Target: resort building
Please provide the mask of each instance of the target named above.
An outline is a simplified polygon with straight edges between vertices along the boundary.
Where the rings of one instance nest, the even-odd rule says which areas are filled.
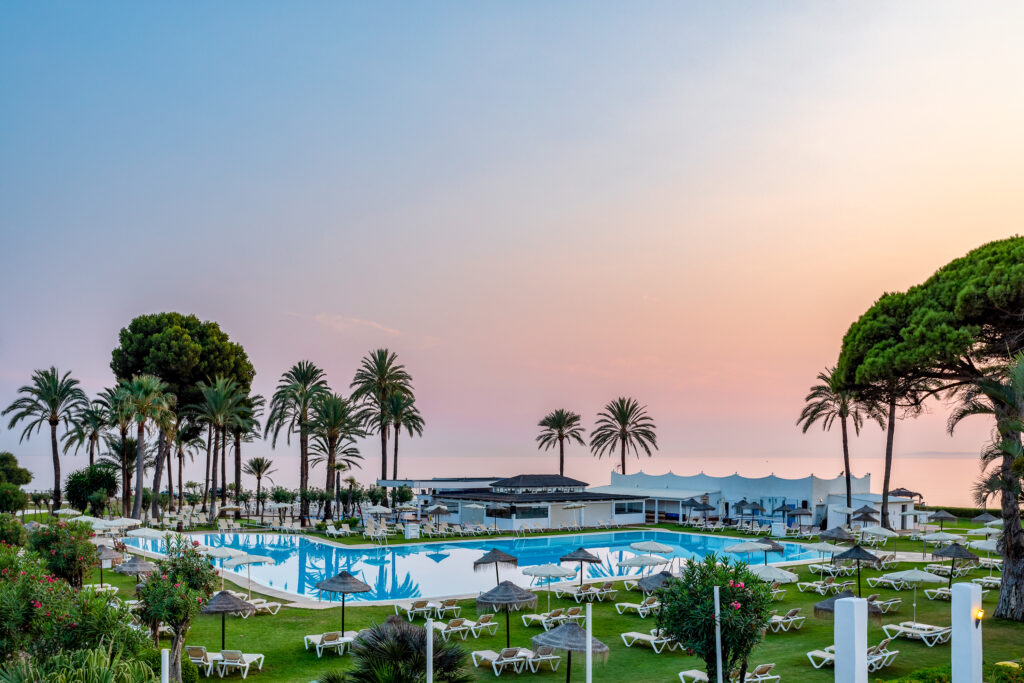
[[[620,525],[644,523],[644,500],[636,495],[607,493],[587,489],[587,483],[564,476],[547,474],[523,474],[508,478],[404,480],[378,480],[380,486],[410,486],[423,504],[444,503],[449,511],[447,522],[495,525],[504,531],[526,527],[565,528],[575,524],[582,526],[596,526],[609,522]]]
[[[738,474],[721,477],[704,474],[685,476],[670,473],[654,475],[642,472],[624,475],[612,471],[610,485],[590,488],[591,493],[613,496],[628,495],[643,498],[644,519],[648,522],[677,520],[690,512],[684,502],[691,499],[713,506],[715,510],[706,512],[709,517],[739,517],[735,504],[740,502],[757,503],[766,510],[766,514],[757,516],[763,519],[772,517],[772,511],[785,504],[794,509],[804,508],[811,511],[812,516],[791,520],[795,523],[819,525],[824,517],[828,527],[846,523],[846,514],[839,511],[845,507],[845,477],[825,478],[813,476],[789,479],[773,475],[759,478],[745,477]],[[851,478],[853,509],[867,505],[880,512],[881,495],[870,492],[870,474]],[[894,529],[910,528],[915,521],[910,514],[914,509],[914,502],[911,498],[889,497],[889,518]],[[782,515],[774,515],[781,522]]]

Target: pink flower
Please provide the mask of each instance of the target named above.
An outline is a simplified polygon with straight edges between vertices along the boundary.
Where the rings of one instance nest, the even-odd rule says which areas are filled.
[[[745,586],[744,582],[739,582],[738,585],[740,589],[745,588]]]

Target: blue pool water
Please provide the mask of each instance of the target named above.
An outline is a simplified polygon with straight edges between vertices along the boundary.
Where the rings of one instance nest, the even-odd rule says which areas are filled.
[[[253,565],[249,568],[254,587],[261,585],[315,599],[321,597],[314,584],[347,570],[371,586],[370,592],[348,596],[352,602],[435,597],[471,594],[491,588],[495,583],[493,565],[486,571],[474,572],[472,562],[494,547],[518,557],[519,568],[500,569],[500,576],[525,587],[533,584],[533,579],[520,573],[524,567],[549,563],[558,564],[560,557],[582,546],[602,559],[600,564],[584,565],[585,578],[592,579],[642,574],[642,569],[618,567],[616,563],[639,553],[629,547],[633,542],[653,540],[673,547],[676,557],[700,559],[711,553],[722,554],[725,547],[737,543],[739,539],[655,530],[645,530],[500,540],[480,539],[400,545],[389,547],[355,549],[331,545],[304,536],[255,533],[219,533],[193,534],[192,538],[207,546],[216,547],[224,546],[274,558],[275,565]],[[769,553],[769,563],[817,557],[797,544],[783,543],[785,553]],[[128,538],[124,540],[130,546],[163,553],[164,541]],[[763,552],[736,556],[750,563],[764,563]],[[247,569],[242,567],[234,570],[245,585]],[[575,570],[579,565],[565,564]]]

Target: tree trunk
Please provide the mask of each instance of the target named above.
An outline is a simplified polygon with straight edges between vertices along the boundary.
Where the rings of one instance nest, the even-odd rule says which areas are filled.
[[[129,516],[129,498],[130,480],[128,470],[127,439],[127,430],[124,426],[120,428],[121,446],[121,450],[122,496],[122,513],[125,517]]]
[[[206,449],[205,470],[205,475],[201,513],[207,511],[207,499],[210,488],[210,475],[211,453],[211,445],[213,430],[213,425],[208,426]]]
[[[559,439],[559,475],[564,477],[564,437],[560,436]]]
[[[220,480],[221,484],[221,507],[227,506],[227,489],[226,466],[227,427],[226,426],[221,431],[221,457],[220,461],[221,471],[221,476]]]
[[[1004,523],[1002,539],[1000,545],[1003,562],[1003,568],[997,606],[992,616],[1024,623],[1024,530],[1021,525],[1021,516],[1016,490],[1019,485],[1020,475],[1012,469],[1016,458],[1005,451],[1000,464],[1000,474],[1002,481],[1001,504],[1001,516]],[[1012,431],[1002,437],[1012,441],[1019,447],[1021,440],[1021,432]],[[1004,417],[997,412],[998,419]]]
[[[309,465],[308,456],[308,431],[307,422],[308,416],[305,410],[300,417],[300,527],[306,527],[307,519],[309,513],[308,486]]]
[[[398,460],[398,443],[399,439],[400,425],[396,424],[394,428],[394,434],[393,455],[392,459],[393,479],[398,480],[398,468],[397,464]]]
[[[212,444],[212,459],[209,461],[211,465],[213,475],[210,490],[210,501],[208,517],[209,522],[212,524],[216,517],[216,479],[218,452],[219,428],[216,428],[211,438]]]
[[[164,431],[161,429],[158,436],[158,442],[153,485],[153,498],[151,506],[151,516],[155,519],[159,518],[160,514],[159,499],[163,470],[164,454],[164,450],[166,446],[166,439]]]
[[[382,456],[381,471],[381,479],[387,479],[387,436],[388,426],[382,414],[380,427],[381,449]]]
[[[624,438],[620,440],[621,446],[621,471],[624,476],[626,473],[626,441]],[[655,515],[655,519],[657,522],[657,511]]]
[[[852,476],[850,462],[848,434],[847,419],[846,415],[841,415],[841,427],[844,463],[846,496],[846,508],[852,508],[852,487],[851,480]],[[847,513],[847,526],[849,526],[852,518]]]
[[[894,431],[896,415],[896,396],[894,390],[889,397],[888,410],[887,436],[886,443],[884,475],[882,497],[881,523],[884,528],[891,529],[890,522],[888,516],[888,501],[892,461]]]
[[[177,455],[178,459],[178,500],[179,508],[182,508],[184,504],[183,501],[183,466],[184,452],[181,444],[179,442]]]
[[[58,421],[52,419],[49,421],[51,429],[51,443],[54,474],[54,491],[53,495],[54,499],[53,506],[55,510],[61,508],[61,472],[58,447],[57,432]]]
[[[234,437],[234,447],[235,449],[234,464],[235,499],[236,503],[240,500],[241,492],[241,471],[242,467],[241,450],[241,433],[236,431]],[[235,520],[241,519],[241,510],[235,511]]]
[[[336,448],[337,444],[336,440],[332,439],[328,441],[326,485],[325,486],[326,496],[324,520],[326,522],[332,520],[332,504],[334,497],[335,470],[336,452]]]
[[[141,519],[142,507],[143,471],[144,455],[145,433],[145,422],[140,422],[138,426],[137,437],[136,476],[136,482],[131,517],[135,519]]]
[[[259,516],[260,520],[261,526],[263,522],[263,505],[260,499],[261,493],[261,476],[257,476],[257,483],[256,498],[257,512]]]
[[[173,479],[173,463],[174,455],[172,446],[169,442],[166,449],[166,459],[167,485],[169,493],[168,512],[175,512],[175,501]]]
[[[188,629],[186,628],[180,635],[176,629],[172,641],[172,646],[170,654],[169,672],[169,676],[172,681],[182,682],[181,667],[182,652]]]
[[[94,454],[96,446],[95,434],[89,438],[89,465],[90,467],[94,466]]]

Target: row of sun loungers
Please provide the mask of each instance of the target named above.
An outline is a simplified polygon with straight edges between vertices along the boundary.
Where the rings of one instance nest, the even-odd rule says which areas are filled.
[[[792,608],[787,614],[780,616],[773,611],[768,623],[768,627],[771,631],[776,633],[787,632],[791,630],[799,630],[803,625],[806,618],[800,615],[801,608]]]
[[[400,616],[404,615],[409,621],[413,621],[417,616],[425,618],[433,614],[439,619],[449,614],[458,617],[462,611],[456,599],[447,599],[439,602],[434,602],[426,600],[417,600],[410,603],[394,603],[395,614]]]
[[[877,645],[869,648],[867,652],[867,663],[869,672],[874,672],[890,666],[894,662],[900,651],[888,649],[893,637],[888,637]],[[835,665],[835,647],[833,645],[819,650],[814,650],[807,653],[808,658],[814,668],[819,669],[825,666]]]
[[[798,582],[797,585],[798,589],[801,593],[810,591],[825,595],[832,593],[839,593],[849,589],[854,585],[854,581],[837,582],[834,577],[830,576],[822,580],[818,581]]]
[[[546,663],[552,671],[556,671],[561,659],[560,655],[555,654],[552,647],[543,646],[533,650],[515,647],[503,648],[500,653],[492,650],[480,650],[472,652],[471,656],[474,666],[479,667],[483,665],[490,665],[497,677],[509,667],[517,674],[527,669],[535,674]]]
[[[602,601],[606,599],[614,599],[618,592],[612,581],[606,581],[600,586],[588,584],[581,586],[570,584],[559,584],[551,588],[557,598],[570,597],[574,599],[578,604],[586,600],[593,602],[595,600]]]
[[[774,662],[769,664],[762,664],[754,667],[748,671],[745,677],[746,683],[765,683],[780,681],[780,675],[771,673],[775,666]],[[687,670],[679,673],[679,678],[682,683],[708,683],[709,679],[706,672],[698,670]],[[728,679],[730,683],[735,682],[739,683],[740,670],[736,669],[729,672]]]
[[[218,676],[222,677],[231,670],[239,670],[242,678],[246,678],[250,668],[254,663],[261,671],[265,658],[263,654],[254,654],[244,653],[238,650],[223,650],[218,653],[208,653],[205,647],[197,646],[186,646],[186,653],[189,658],[208,678],[216,666]]]

